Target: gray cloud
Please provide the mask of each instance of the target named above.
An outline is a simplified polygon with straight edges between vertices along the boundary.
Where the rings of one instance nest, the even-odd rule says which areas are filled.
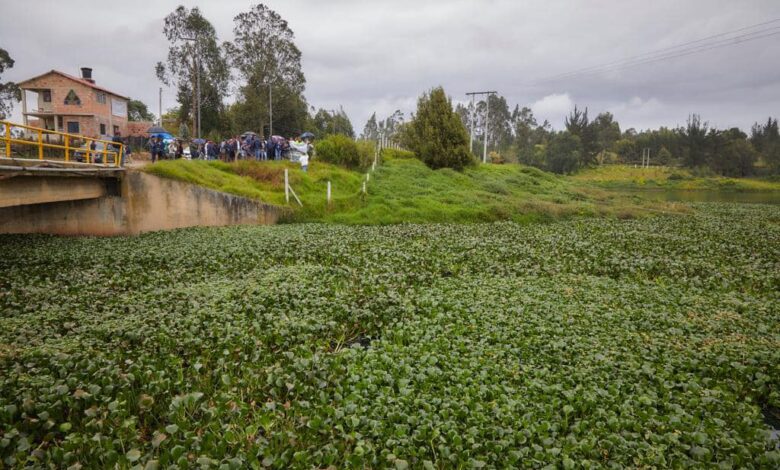
[[[477,89],[496,89],[512,104],[535,106],[540,118],[547,118],[559,129],[569,105],[588,106],[592,114],[607,110],[613,112],[624,127],[646,128],[681,124],[694,111],[719,127],[735,126],[749,127],[752,122],[780,114],[780,35],[627,69],[560,80],[542,80],[547,77],[632,56],[780,17],[780,4],[775,0],[734,1],[712,0],[660,0],[649,2],[637,0],[547,1],[472,0],[436,1],[282,0],[265,2],[289,21],[302,51],[309,104],[328,109],[343,105],[358,132],[373,110],[383,117],[396,109],[412,111],[419,93],[439,84],[457,101],[466,101],[465,92]],[[38,0],[5,4],[0,21],[1,43],[18,63],[3,79],[20,80],[53,68],[76,74],[79,66],[92,66],[99,84],[144,101],[156,112],[159,83],[154,76],[153,64],[165,58],[167,46],[161,32],[163,18],[180,3],[199,7],[215,26],[221,40],[232,39],[232,16],[250,6],[248,1],[213,1],[191,2],[163,1],[107,2]],[[163,109],[175,105],[174,90],[163,88]]]

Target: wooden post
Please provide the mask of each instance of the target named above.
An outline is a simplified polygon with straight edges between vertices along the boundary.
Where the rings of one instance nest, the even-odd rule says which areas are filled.
[[[327,204],[330,205],[331,201],[331,182],[329,181],[327,181]]]
[[[285,168],[284,173],[285,194],[285,197],[286,203],[289,203],[289,187],[288,170],[289,169]]]

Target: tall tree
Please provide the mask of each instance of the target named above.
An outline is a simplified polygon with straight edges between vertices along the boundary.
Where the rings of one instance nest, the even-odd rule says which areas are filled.
[[[345,111],[341,108],[337,111],[334,110],[330,111],[320,109],[311,116],[310,123],[311,129],[319,137],[324,137],[327,135],[340,134],[351,138],[355,137],[352,125]]]
[[[701,121],[701,117],[697,114],[691,114],[688,118],[686,125],[687,126],[680,131],[684,141],[683,156],[686,166],[693,167],[697,167],[704,166],[707,162],[707,150],[709,123]]]
[[[468,134],[460,118],[453,110],[451,101],[440,86],[422,95],[418,101],[416,114],[408,127],[403,132],[405,146],[411,150],[428,166],[435,169],[447,167],[459,170],[474,163],[474,158],[468,148]]]
[[[214,27],[201,13],[197,7],[190,9],[180,6],[165,18],[163,32],[169,43],[169,48],[166,63],[158,62],[156,66],[156,74],[164,84],[176,87],[182,121],[191,120],[193,129],[197,129],[196,114],[197,98],[196,93],[198,75],[200,78],[200,91],[201,129],[204,134],[218,127],[221,121],[221,114],[224,110],[223,102],[228,90],[230,72],[224,52],[218,41]]]
[[[580,165],[584,166],[594,163],[598,148],[594,128],[590,125],[587,106],[584,110],[579,110],[576,105],[574,109],[571,113],[565,120],[565,126],[567,131],[573,135],[579,138],[582,150],[579,153],[580,161]]]
[[[273,126],[275,134],[290,134],[301,131],[308,117],[306,102],[303,93],[305,89],[305,78],[301,65],[301,53],[294,41],[294,34],[287,22],[276,12],[263,4],[258,4],[234,17],[234,41],[226,44],[226,49],[233,65],[237,68],[242,82],[239,90],[241,97],[248,105],[241,111],[244,115],[241,119],[258,123],[262,126],[270,120],[268,100],[273,99]],[[268,86],[272,88],[273,97],[269,98]]]
[[[597,161],[602,164],[606,156],[607,151],[612,148],[615,142],[619,139],[621,134],[619,125],[614,119],[613,115],[608,112],[603,112],[598,115],[591,124],[592,128],[592,133],[595,137],[596,145],[598,146]]]
[[[155,121],[155,115],[149,112],[148,108],[146,104],[139,100],[133,100],[131,99],[128,103],[128,121]]]
[[[567,131],[563,131],[554,135],[546,148],[546,152],[547,170],[561,174],[571,173],[577,168],[580,161],[582,160],[580,155],[583,151],[579,136]]]
[[[391,115],[379,122],[378,129],[380,136],[384,137],[395,143],[400,143],[399,138],[399,133],[401,126],[403,126],[405,122],[404,114],[399,110],[395,110]]]
[[[376,117],[376,112],[374,112],[367,121],[365,125],[361,134],[361,139],[374,141],[378,140],[379,136],[379,130]]]
[[[21,91],[17,85],[13,82],[0,82],[0,119],[5,119],[11,112],[15,102],[21,100]],[[15,62],[10,56],[10,54],[4,49],[0,47],[0,75],[6,70],[12,68]]]
[[[750,140],[755,149],[759,152],[764,163],[775,173],[780,172],[780,131],[778,128],[778,119],[769,117],[764,125],[757,123],[751,128],[751,136]]]

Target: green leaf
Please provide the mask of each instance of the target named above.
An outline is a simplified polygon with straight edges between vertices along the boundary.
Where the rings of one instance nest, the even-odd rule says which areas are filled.
[[[126,458],[131,462],[136,462],[141,456],[141,451],[137,449],[132,449],[126,453]]]

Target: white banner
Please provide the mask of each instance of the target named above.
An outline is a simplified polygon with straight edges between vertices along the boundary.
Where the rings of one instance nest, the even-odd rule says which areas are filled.
[[[112,115],[119,117],[127,118],[127,102],[111,98],[111,103]]]

